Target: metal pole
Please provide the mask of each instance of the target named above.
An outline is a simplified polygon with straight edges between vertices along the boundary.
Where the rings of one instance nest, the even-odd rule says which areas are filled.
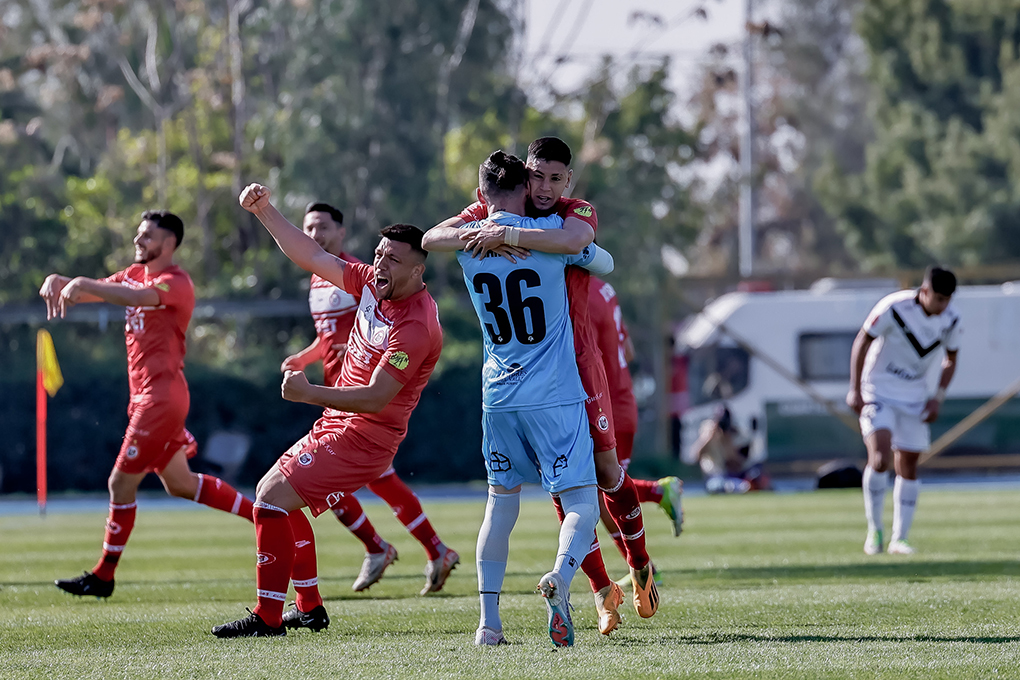
[[[754,203],[753,170],[754,112],[752,97],[753,73],[752,34],[752,0],[745,0],[745,11],[746,33],[744,44],[744,66],[741,79],[741,93],[744,107],[740,151],[741,177],[738,242],[739,258],[739,272],[742,277],[751,277],[753,270],[755,201]]]

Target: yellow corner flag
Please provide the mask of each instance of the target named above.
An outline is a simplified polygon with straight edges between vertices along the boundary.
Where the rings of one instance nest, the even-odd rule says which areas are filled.
[[[51,398],[55,395],[64,382],[57,359],[53,342],[50,334],[44,329],[40,329],[37,334],[37,370],[41,375],[44,388]]]

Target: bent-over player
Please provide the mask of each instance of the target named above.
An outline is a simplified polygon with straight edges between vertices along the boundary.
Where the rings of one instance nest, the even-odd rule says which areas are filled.
[[[912,554],[914,550],[907,541],[915,510],[920,486],[917,476],[918,458],[930,445],[929,423],[937,419],[948,386],[956,369],[960,330],[960,317],[950,302],[957,285],[953,272],[937,267],[929,267],[919,289],[902,291],[886,296],[872,309],[854,342],[851,357],[851,385],[846,402],[860,417],[860,424],[868,454],[868,463],[863,474],[863,490],[868,528],[864,552],[872,556],[883,551],[883,530],[882,513],[888,481],[887,471],[892,463],[895,470],[893,531],[888,548],[890,554]],[[926,374],[944,347],[945,352],[936,394],[928,396]]]

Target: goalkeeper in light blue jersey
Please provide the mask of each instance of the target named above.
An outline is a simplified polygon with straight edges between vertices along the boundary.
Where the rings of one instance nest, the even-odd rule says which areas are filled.
[[[484,342],[483,389],[483,451],[490,486],[485,518],[479,534],[476,556],[482,612],[475,644],[500,644],[504,641],[498,603],[508,557],[509,537],[518,516],[522,482],[538,483],[560,499],[565,514],[554,568],[540,579],[539,588],[546,599],[550,637],[556,646],[572,645],[574,633],[569,613],[569,586],[580,563],[589,551],[599,515],[592,442],[584,406],[585,395],[577,370],[563,267],[575,263],[601,275],[612,271],[612,256],[593,244],[576,256],[535,252],[520,260],[493,254],[477,259],[460,250],[464,244],[457,238],[430,237],[427,232],[422,245],[427,250],[457,250],[471,298],[482,327]],[[479,169],[479,191],[490,208],[489,219],[507,227],[507,244],[514,247],[517,228],[562,228],[562,218],[555,216],[536,219],[522,217],[525,210],[527,171],[522,160],[498,150]]]

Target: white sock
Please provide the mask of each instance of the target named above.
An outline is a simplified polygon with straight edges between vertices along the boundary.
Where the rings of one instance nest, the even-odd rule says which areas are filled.
[[[869,465],[864,470],[862,483],[864,499],[865,511],[869,531],[881,531],[883,527],[883,515],[884,501],[888,483],[888,472],[877,472]]]
[[[568,590],[572,580],[580,564],[590,551],[599,515],[598,492],[595,486],[586,486],[568,490],[558,494],[565,517],[560,527],[558,552],[553,571],[559,572]]]
[[[520,493],[498,494],[490,490],[488,496],[484,520],[480,528],[476,548],[476,564],[480,604],[480,627],[485,626],[494,630],[503,630],[499,610],[499,594],[502,588],[509,552],[509,538],[519,515],[520,505]]]
[[[906,540],[911,527],[919,492],[920,480],[910,480],[897,476],[894,483],[893,499],[894,503],[893,532],[891,540]]]

